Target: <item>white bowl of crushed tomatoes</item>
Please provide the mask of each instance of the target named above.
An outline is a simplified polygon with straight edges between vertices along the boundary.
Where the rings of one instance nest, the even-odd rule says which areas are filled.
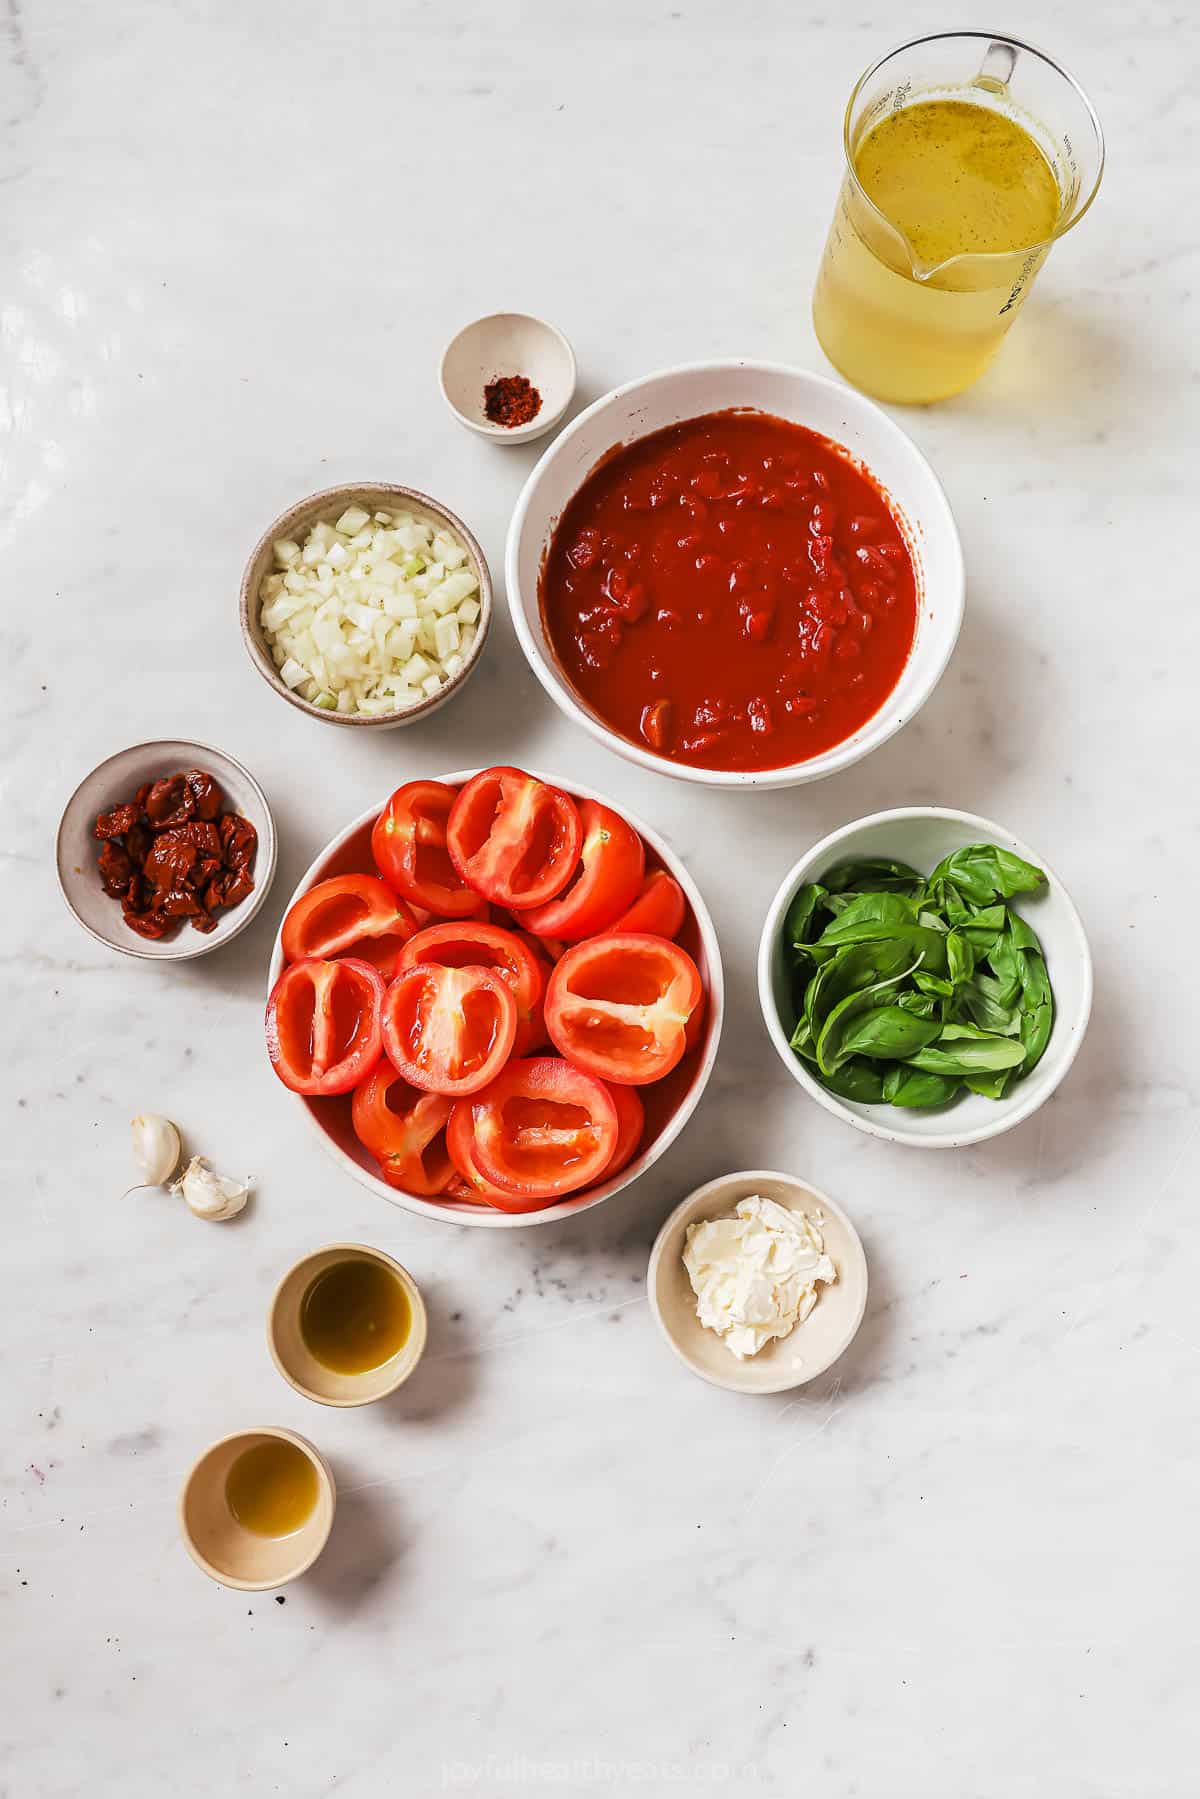
[[[723,1013],[723,977],[716,934],[705,903],[682,862],[656,833],[591,790],[503,766],[404,783],[383,807],[365,811],[324,847],[295,890],[275,944],[269,971],[266,1041],[275,1072],[299,1100],[328,1153],[362,1184],[417,1215],[484,1228],[508,1228],[559,1220],[610,1198],[650,1168],[678,1135],[699,1102],[716,1058]]]
[[[916,446],[877,405],[839,382],[795,368],[741,359],[679,366],[631,382],[598,400],[563,431],[535,466],[516,505],[506,544],[506,585],[517,634],[532,669],[559,708],[611,749],[652,770],[708,785],[782,787],[836,774],[880,746],[919,710],[941,678],[957,638],[964,602],[963,560],[957,530],[941,484]]]

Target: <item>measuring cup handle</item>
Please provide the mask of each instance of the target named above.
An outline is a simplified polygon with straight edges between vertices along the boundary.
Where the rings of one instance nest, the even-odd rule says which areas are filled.
[[[1017,62],[1017,48],[1009,43],[992,41],[983,58],[975,82],[979,85],[1007,87],[1012,77]]]

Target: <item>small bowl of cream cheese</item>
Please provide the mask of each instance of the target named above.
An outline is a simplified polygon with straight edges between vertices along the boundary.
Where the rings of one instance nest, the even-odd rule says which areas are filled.
[[[836,1202],[797,1177],[759,1169],[721,1176],[694,1191],[667,1218],[652,1249],[648,1271],[648,1294],[652,1311],[669,1346],[691,1371],[715,1385],[739,1392],[772,1393],[800,1386],[822,1374],[847,1349],[864,1316],[868,1284],[866,1258],[854,1224]]]

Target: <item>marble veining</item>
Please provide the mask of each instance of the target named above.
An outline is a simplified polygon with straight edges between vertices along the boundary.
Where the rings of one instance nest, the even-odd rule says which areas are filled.
[[[968,555],[968,613],[953,664],[923,714],[869,761],[816,787],[761,795],[695,793],[610,757],[545,702],[502,615],[467,695],[413,731],[348,742],[273,701],[241,649],[235,611],[241,563],[264,523],[304,491],[355,476],[408,481],[446,500],[475,530],[499,579],[508,512],[538,451],[484,444],[455,426],[436,391],[436,357],[456,326],[489,309],[523,307],[557,320],[580,355],[581,402],[666,362],[742,352],[821,368],[807,302],[837,183],[841,106],[860,68],[903,35],[954,24],[937,10],[614,0],[602,7],[259,0],[252,8],[12,0],[0,16],[2,662],[5,1230],[0,1490],[0,1794],[18,1799],[267,1794],[730,1792],[753,1799],[1185,1799],[1198,1761],[1195,1506],[1200,1475],[1195,980],[1186,920],[1197,881],[1194,551],[1194,19],[1183,10],[1058,0],[999,19],[1060,55],[1091,91],[1108,133],[1110,165],[1093,214],[1056,250],[993,374],[953,404],[898,414],[944,479]],[[323,840],[402,778],[502,757],[595,784],[657,825],[683,853],[711,904],[727,962],[727,1033],[704,1107],[650,1178],[576,1222],[506,1235],[439,1228],[381,1204],[320,1158],[261,1054],[262,976],[286,895]],[[1084,912],[1099,977],[1090,1037],[1058,1097],[1020,1131],[957,1155],[908,1152],[859,1136],[805,1100],[777,1064],[758,1016],[753,974],[759,921],[784,870],[815,837],[865,811],[928,800],[1002,819],[1055,864]],[[80,934],[53,887],[52,828],[78,776],[121,744],[172,733],[213,740],[247,763],[270,794],[282,843],[276,887],[260,918],[221,954],[172,970],[120,961]],[[700,1180],[748,1164],[793,1169],[840,1199],[861,1229],[872,1274],[869,1313],[851,1352],[803,1392],[753,1402],[694,1381],[659,1342],[643,1296],[647,1249],[671,1204]],[[264,1346],[265,1303],[287,1263],[337,1236],[376,1242],[414,1270],[430,1307],[430,1348],[418,1376],[389,1403],[348,1415],[311,1407],[277,1378]],[[278,1595],[238,1596],[203,1580],[176,1539],[177,1484],[208,1439],[258,1421],[297,1427],[329,1453],[340,1488],[335,1536],[312,1575]],[[250,1209],[227,1228],[129,1186],[128,1118],[162,1109],[220,1166],[257,1176]]]

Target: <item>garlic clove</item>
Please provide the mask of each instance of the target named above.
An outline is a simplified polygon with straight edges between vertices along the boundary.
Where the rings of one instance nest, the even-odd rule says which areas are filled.
[[[238,1215],[249,1201],[250,1181],[241,1182],[222,1175],[213,1170],[205,1157],[194,1155],[179,1179],[172,1184],[171,1191],[182,1196],[194,1215],[209,1221],[227,1221]]]
[[[131,1134],[134,1161],[146,1185],[159,1186],[167,1184],[178,1167],[181,1154],[181,1144],[178,1130],[170,1120],[157,1114],[142,1114],[131,1120]]]

